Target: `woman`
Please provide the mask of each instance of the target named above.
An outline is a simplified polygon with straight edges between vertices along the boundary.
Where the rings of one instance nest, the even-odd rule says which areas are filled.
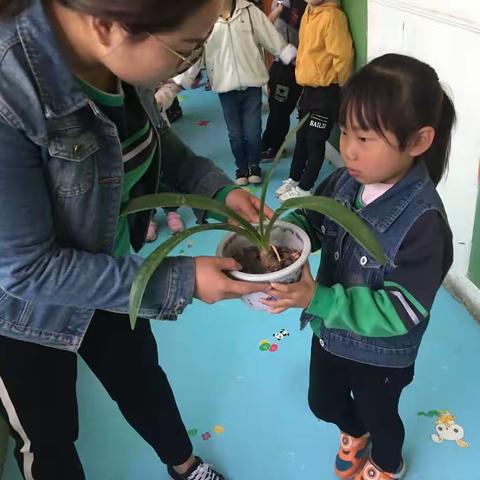
[[[165,373],[158,365],[156,346],[148,321],[140,322],[133,333],[129,327],[127,313],[130,285],[144,259],[130,253],[130,246],[137,250],[144,244],[150,213],[119,219],[120,207],[132,197],[155,192],[161,178],[178,191],[223,197],[228,205],[250,220],[257,218],[259,201],[242,190],[234,190],[229,179],[206,159],[194,155],[159,119],[150,89],[193,64],[202,53],[204,43],[220,12],[222,0],[177,0],[160,9],[158,0],[33,0],[26,2],[2,1],[4,21],[0,25],[0,199],[2,203],[0,218],[0,399],[18,442],[16,457],[26,480],[85,479],[74,444],[78,434],[77,402],[75,393],[76,353],[83,357],[133,427],[154,448],[173,479],[218,480],[224,478],[194,455]],[[232,259],[200,258],[167,258],[149,284],[142,309],[143,317],[174,320],[195,297],[209,303],[264,289],[266,285],[253,286],[232,281],[222,272],[239,267]]]

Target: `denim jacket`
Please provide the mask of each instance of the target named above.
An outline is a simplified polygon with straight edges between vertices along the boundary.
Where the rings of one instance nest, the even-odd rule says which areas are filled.
[[[120,141],[115,127],[81,91],[63,56],[40,0],[31,0],[28,9],[9,23],[0,24],[0,200],[0,335],[71,351],[77,351],[95,310],[100,309],[123,313],[128,311],[130,286],[144,259],[137,255],[116,258],[112,256],[121,204],[123,169]],[[177,191],[211,196],[232,182],[207,159],[197,156],[181,142],[159,118],[151,91],[136,89],[140,100],[157,131],[161,147],[159,156],[132,192],[133,197],[157,192],[160,178]],[[141,311],[141,316],[159,319],[175,319],[193,299],[195,272],[193,258],[168,258],[156,272],[147,289]],[[137,252],[145,241],[150,213],[146,212],[130,217],[131,243]]]
[[[448,225],[445,211],[441,200],[424,164],[420,162],[394,187],[373,203],[356,212],[372,228],[385,251],[388,261],[383,267],[363,249],[356,241],[334,222],[316,213],[308,213],[309,220],[317,235],[322,241],[322,256],[316,282],[327,287],[340,284],[347,288],[366,285],[375,290],[384,288],[384,278],[395,268],[394,259],[406,236],[416,221],[429,210],[437,210]],[[378,366],[403,368],[410,365],[415,361],[422,337],[428,325],[428,318],[417,325],[404,335],[392,337],[364,337],[348,330],[328,329],[322,322],[319,336],[322,347],[335,355],[359,362]],[[353,208],[360,185],[345,170],[331,176],[331,184],[324,187],[333,193],[330,196],[349,208]],[[302,316],[302,328],[311,320],[312,316],[304,312]]]

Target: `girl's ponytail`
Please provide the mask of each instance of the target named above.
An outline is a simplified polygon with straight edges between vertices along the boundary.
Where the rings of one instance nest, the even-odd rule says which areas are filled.
[[[450,152],[452,132],[456,119],[455,109],[451,99],[442,89],[442,101],[438,124],[435,128],[435,137],[431,147],[422,156],[429,172],[431,178],[435,185],[439,183],[448,168],[448,161]]]

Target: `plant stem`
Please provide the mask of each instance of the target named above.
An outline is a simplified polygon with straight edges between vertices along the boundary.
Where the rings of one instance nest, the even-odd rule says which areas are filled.
[[[281,261],[282,261],[277,248],[276,249],[275,245],[272,244],[270,245],[275,254],[277,258],[279,263],[281,263]]]
[[[277,152],[271,166],[270,170],[265,177],[262,188],[260,207],[259,216],[259,229],[260,237],[264,240],[265,228],[265,217],[264,210],[265,206],[268,187],[274,172],[279,161],[281,156],[286,148],[287,144],[291,139],[299,131],[310,116],[310,114],[306,114],[301,120],[296,127],[289,132],[285,139],[283,143]],[[262,241],[264,244],[268,246],[269,242]]]

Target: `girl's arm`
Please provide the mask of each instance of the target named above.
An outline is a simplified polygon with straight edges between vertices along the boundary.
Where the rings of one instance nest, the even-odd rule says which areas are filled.
[[[282,14],[285,7],[281,4],[277,4],[277,5],[271,12],[268,17],[269,21],[273,24],[279,19]]]
[[[305,211],[299,210],[290,213],[281,219],[284,221],[291,223],[299,227],[306,232],[310,239],[312,247],[312,253],[317,251],[321,249],[321,243],[320,238],[314,229]]]
[[[429,211],[419,218],[406,237],[395,259],[396,268],[385,279],[383,288],[375,290],[365,286],[346,288],[338,283],[332,287],[327,287],[317,284],[311,301],[306,311],[316,317],[311,324],[314,331],[318,331],[322,322],[329,328],[349,330],[366,337],[387,337],[403,335],[420,323],[428,319],[434,299],[452,263],[453,253],[451,235],[443,220],[437,212]],[[271,294],[277,296],[276,291]]]
[[[312,213],[304,210],[298,210],[287,215],[281,219],[287,222],[289,222],[301,228],[306,232],[310,239],[313,253],[321,249],[321,239],[317,231],[323,223],[324,218],[322,215],[315,213],[314,222],[312,220]],[[344,169],[338,169],[323,180],[315,191],[315,195],[330,197],[334,190],[335,185],[339,177],[344,171]],[[314,227],[314,224],[319,227],[316,231]]]
[[[297,51],[293,45],[287,43],[268,18],[260,9],[251,7],[253,8],[248,8],[247,15],[250,15],[249,22],[251,18],[251,26],[253,30],[253,34],[256,40],[262,47],[273,55],[280,58],[283,64],[289,64],[295,59]]]

